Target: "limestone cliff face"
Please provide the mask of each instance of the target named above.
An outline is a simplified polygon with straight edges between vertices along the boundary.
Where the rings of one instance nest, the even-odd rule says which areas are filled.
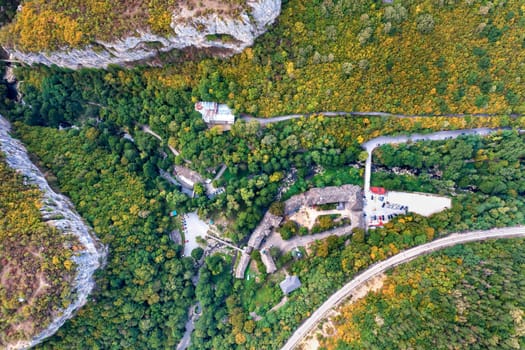
[[[116,64],[129,63],[154,57],[160,52],[165,52],[175,49],[180,49],[192,46],[199,48],[218,48],[223,49],[232,54],[241,52],[245,48],[252,45],[256,37],[264,33],[279,15],[281,7],[281,0],[249,0],[246,9],[234,18],[230,18],[213,13],[200,15],[187,10],[177,10],[173,13],[170,26],[173,30],[173,35],[165,36],[160,36],[147,31],[137,31],[135,35],[111,42],[98,41],[96,46],[89,46],[79,49],[66,48],[62,50],[51,52],[29,53],[7,48],[11,58],[31,64],[41,63],[47,65],[55,64],[59,66],[76,69],[82,67],[106,68],[108,64]]]
[[[41,171],[30,161],[26,150],[21,142],[11,137],[10,132],[10,123],[0,115],[0,151],[5,154],[6,163],[24,177],[25,183],[36,186],[42,191],[42,205],[41,212],[44,220],[64,234],[71,234],[75,236],[83,247],[83,249],[75,252],[73,259],[77,265],[77,273],[71,286],[72,291],[70,304],[61,311],[47,326],[37,335],[32,339],[7,345],[7,349],[24,349],[32,347],[52,335],[85,304],[95,284],[93,274],[103,263],[107,254],[107,248],[100,243],[90,228],[85,223],[67,197],[52,190]]]

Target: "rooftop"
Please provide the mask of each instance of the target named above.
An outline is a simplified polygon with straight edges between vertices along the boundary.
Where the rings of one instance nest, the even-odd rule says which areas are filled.
[[[284,294],[287,295],[297,289],[301,287],[301,283],[298,277],[294,275],[295,276],[288,276],[281,282],[280,283],[280,287]]]
[[[273,228],[278,227],[282,220],[282,217],[274,215],[267,211],[262,220],[252,233],[248,242],[248,246],[258,249],[264,238],[270,234]]]
[[[274,273],[277,269],[277,268],[273,259],[268,250],[263,249],[261,252],[261,260],[266,267],[266,272],[269,274]]]
[[[197,102],[195,105],[195,109],[201,114],[203,119],[206,123],[213,124],[217,123],[220,124],[233,124],[235,120],[235,116],[231,110],[227,105],[223,104],[219,104],[216,102]]]
[[[285,202],[285,214],[289,215],[298,210],[302,205],[310,206],[331,203],[335,203],[355,201],[359,202],[359,198],[361,197],[361,189],[359,186],[351,185],[344,185],[342,186],[332,186],[321,188],[313,188],[306,192],[292,197]]]
[[[244,277],[245,271],[250,261],[250,255],[245,252],[244,251],[241,255],[240,259],[235,271],[235,277],[239,279],[243,279]]]
[[[382,187],[371,187],[370,190],[372,193],[382,195],[386,193],[386,189]]]
[[[175,165],[174,168],[175,174],[178,180],[183,183],[183,185],[193,188],[193,186],[197,183],[202,183],[203,179],[200,174],[186,167],[178,165]]]

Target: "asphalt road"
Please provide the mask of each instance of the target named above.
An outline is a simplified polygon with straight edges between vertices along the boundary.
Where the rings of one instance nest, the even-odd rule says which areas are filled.
[[[322,240],[332,235],[342,236],[351,232],[352,228],[360,226],[361,212],[351,212],[351,225],[337,228],[320,233],[304,236],[297,236],[287,240],[283,240],[280,234],[276,230],[268,237],[267,237],[262,245],[262,249],[266,248],[277,247],[283,252],[287,252],[299,247],[304,247],[318,240]]]
[[[409,141],[439,140],[443,140],[451,138],[456,138],[463,135],[478,135],[483,136],[502,129],[476,128],[478,129],[468,129],[436,132],[428,134],[416,134],[392,136],[381,136],[370,140],[362,144],[362,146],[368,153],[368,157],[365,166],[365,173],[364,192],[368,194],[370,187],[371,170],[372,160],[372,154],[374,149],[382,145],[389,144],[396,144],[405,143]]]
[[[324,303],[307,319],[302,324],[293,334],[280,350],[292,350],[325,316],[328,312],[369,280],[391,268],[414,259],[419,256],[447,247],[459,244],[490,239],[507,238],[525,237],[525,227],[521,226],[495,229],[484,231],[472,231],[467,233],[455,234],[409,249],[373,265],[358,275],[335,293]]]
[[[326,117],[368,116],[390,117],[401,118],[437,117],[465,117],[469,116],[474,117],[491,117],[501,115],[499,114],[489,114],[485,113],[477,114],[460,114],[462,113],[452,114],[436,115],[432,114],[424,115],[411,115],[395,114],[384,112],[336,112],[330,112],[326,111],[324,112],[320,112],[300,114],[295,114],[278,116],[266,118],[256,117],[245,114],[241,114],[240,118],[248,122],[254,120],[258,122],[262,125],[285,121],[290,119],[307,118],[316,115],[322,115]],[[516,117],[523,116],[523,114],[510,114],[510,117]]]

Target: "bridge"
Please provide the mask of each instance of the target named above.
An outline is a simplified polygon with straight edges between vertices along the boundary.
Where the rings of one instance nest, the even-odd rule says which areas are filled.
[[[224,240],[216,236],[211,234],[208,232],[206,235],[207,238],[210,238],[216,241],[242,253],[243,251],[242,249],[236,246],[231,243]]]

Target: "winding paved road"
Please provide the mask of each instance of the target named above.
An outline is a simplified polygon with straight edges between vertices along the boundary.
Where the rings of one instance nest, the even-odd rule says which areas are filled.
[[[349,296],[358,288],[372,278],[382,273],[391,268],[414,259],[419,256],[447,247],[459,244],[490,239],[509,238],[525,237],[525,227],[521,226],[515,227],[501,228],[484,231],[473,231],[466,233],[455,233],[443,238],[409,249],[371,266],[361,273],[357,275],[348,283],[336,292],[324,303],[307,319],[302,324],[293,334],[280,350],[292,350],[314,327],[318,322],[322,320],[329,311]]]
[[[278,247],[283,253],[288,252],[298,247],[304,247],[316,241],[321,240],[333,235],[340,236],[345,235],[350,233],[354,227],[362,227],[362,216],[360,210],[359,212],[350,212],[351,225],[336,228],[316,234],[312,234],[305,236],[296,236],[287,240],[282,239],[281,235],[274,230],[265,240],[260,249],[269,249],[272,247]]]
[[[373,150],[378,147],[385,144],[396,144],[405,143],[409,141],[418,141],[431,140],[435,141],[439,140],[443,140],[451,138],[456,138],[463,135],[477,135],[484,136],[496,131],[502,130],[503,128],[492,129],[486,128],[478,128],[476,129],[469,129],[446,131],[441,131],[428,134],[416,134],[392,136],[382,136],[369,140],[361,145],[368,153],[368,157],[366,161],[365,171],[364,194],[368,193],[370,188],[372,157]]]
[[[263,125],[294,119],[303,118],[307,118],[316,115],[322,115],[326,117],[355,116],[375,116],[384,117],[407,118],[432,117],[445,117],[449,118],[456,117],[489,117],[500,116],[503,114],[452,114],[436,115],[432,114],[426,115],[411,115],[395,114],[384,112],[341,112],[330,112],[322,112],[299,114],[294,114],[264,118],[256,117],[246,114],[241,114],[240,119],[247,121],[256,121]],[[524,116],[524,114],[510,114],[509,116],[513,118]]]

